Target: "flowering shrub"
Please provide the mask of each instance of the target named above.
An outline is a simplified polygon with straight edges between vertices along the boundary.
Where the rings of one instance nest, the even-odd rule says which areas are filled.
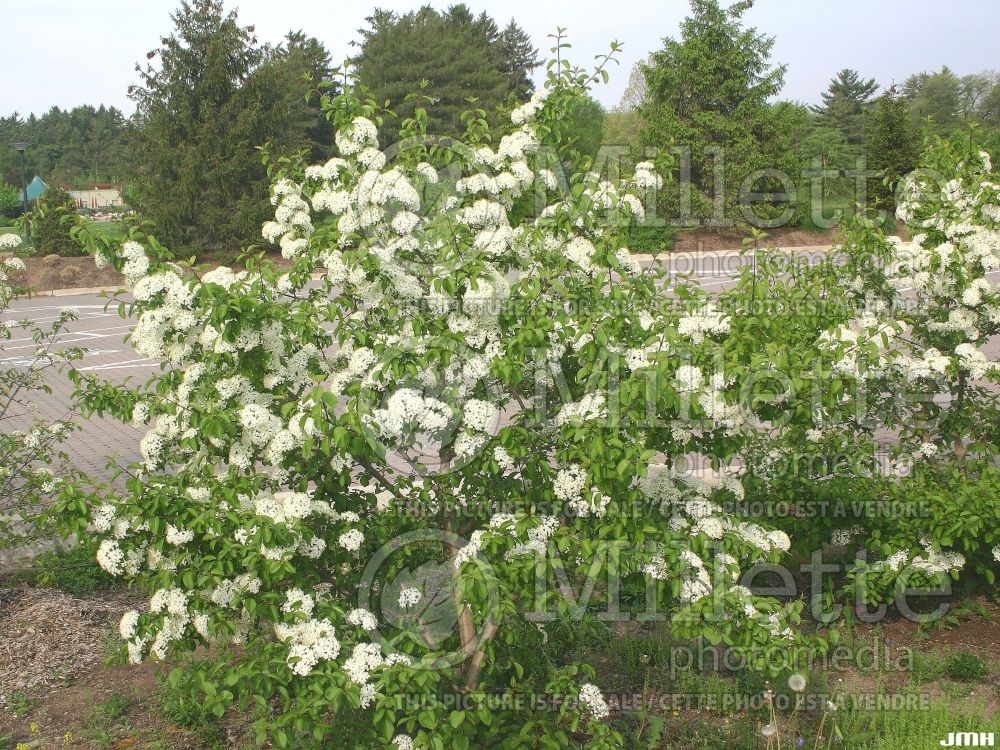
[[[379,148],[380,108],[357,86],[324,105],[337,126],[338,157],[318,166],[285,160],[273,176],[274,217],[261,231],[293,265],[284,272],[253,256],[242,270],[199,271],[177,262],[154,240],[134,233],[122,244],[88,235],[99,264],[114,264],[132,287],[120,308],[139,317],[130,339],[138,355],[163,360],[163,369],[142,389],[79,379],[84,407],[148,428],[124,492],[94,496],[85,511],[66,503],[72,526],[99,539],[98,561],[109,573],[134,579],[152,594],[147,611],[126,613],[119,626],[130,661],[167,658],[203,645],[238,645],[226,660],[200,667],[191,681],[215,714],[234,703],[257,710],[260,734],[278,746],[425,747],[539,746],[620,746],[592,668],[551,652],[547,622],[571,623],[589,608],[573,592],[614,613],[620,606],[616,582],[644,595],[645,615],[666,617],[679,638],[700,638],[745,653],[756,667],[804,643],[794,628],[802,606],[754,595],[743,573],[758,562],[776,562],[791,549],[790,528],[812,543],[865,544],[874,557],[851,572],[878,601],[890,596],[904,570],[928,584],[957,573],[974,554],[977,573],[992,575],[993,535],[996,402],[980,381],[997,375],[981,348],[998,324],[995,290],[986,275],[1000,265],[995,187],[982,160],[963,162],[941,191],[917,175],[899,211],[924,230],[909,243],[885,238],[862,218],[848,231],[838,259],[786,272],[781,254],[759,252],[732,289],[715,295],[632,254],[625,241],[663,186],[656,160],[639,163],[628,177],[607,179],[574,153],[566,115],[603,71],[609,57],[593,73],[554,63],[547,83],[495,133],[480,112],[467,112],[462,142],[434,140],[422,105],[404,125],[401,143]],[[824,492],[874,500],[930,480],[937,471],[957,471],[982,531],[959,551],[951,510],[913,522],[830,519],[763,524],[731,509],[747,499]],[[895,439],[889,472],[864,459],[887,429]],[[781,467],[789,452],[811,445],[824,461],[800,471]],[[826,459],[839,454],[860,460],[839,478]],[[950,399],[901,398],[912,385]],[[556,173],[565,162],[581,165],[567,180]],[[941,169],[959,160],[938,154]]]
[[[98,562],[110,573],[134,578],[152,593],[148,611],[127,613],[120,624],[130,660],[159,659],[206,644],[241,644],[230,661],[202,680],[207,703],[220,715],[233,700],[260,711],[260,730],[281,747],[340,741],[359,747],[482,747],[494,739],[567,746],[573,733],[599,748],[620,744],[589,666],[539,660],[548,636],[534,606],[571,620],[577,609],[563,587],[536,593],[560,578],[584,585],[612,573],[647,582],[656,606],[684,637],[703,636],[759,656],[769,644],[790,647],[800,604],[783,606],[738,584],[744,567],[779,558],[791,545],[786,534],[726,513],[721,503],[743,496],[736,472],[684,477],[678,457],[695,454],[723,466],[753,431],[754,413],[737,402],[739,388],[712,363],[733,321],[693,285],[681,281],[672,297],[663,293],[664,273],[635,259],[622,240],[662,181],[653,162],[641,162],[629,177],[609,181],[583,167],[561,192],[551,164],[571,157],[565,114],[605,69],[587,72],[554,64],[545,87],[512,112],[505,133],[492,133],[479,112],[469,112],[463,143],[438,144],[425,133],[426,111],[418,106],[397,148],[378,148],[379,108],[357,88],[327,103],[340,155],[321,166],[285,165],[271,190],[276,217],[262,231],[294,265],[284,274],[253,258],[241,272],[223,268],[203,273],[174,262],[154,240],[96,247],[98,263],[113,263],[131,284],[132,300],[122,302],[139,319],[130,337],[137,354],[163,359],[163,370],[143,389],[83,381],[85,407],[149,428],[125,493],[96,498],[75,526],[99,536]],[[539,692],[561,697],[554,707],[523,702]],[[475,705],[452,711],[456,694]],[[613,590],[594,595],[612,606]],[[373,578],[372,559],[386,562]]]
[[[901,586],[930,587],[969,569],[992,585],[995,579],[1000,508],[995,462],[1000,439],[996,385],[1000,369],[982,348],[1000,329],[1000,293],[990,276],[1000,269],[1000,194],[985,152],[960,153],[947,143],[931,143],[922,167],[908,179],[897,213],[914,231],[910,240],[882,236],[867,220],[857,220],[846,232],[839,259],[796,271],[793,280],[767,271],[752,280],[746,274],[728,300],[746,309],[753,294],[780,301],[811,300],[819,306],[790,325],[788,317],[747,320],[748,333],[767,343],[756,364],[772,374],[765,394],[777,423],[747,451],[750,495],[775,501],[850,506],[855,510],[788,520],[783,525],[809,550],[826,543],[867,551],[849,574],[869,603],[891,601]],[[898,510],[888,514],[876,512],[888,505]]]
[[[65,457],[57,448],[73,427],[68,418],[54,421],[38,418],[33,413],[32,396],[50,387],[44,382],[49,370],[63,367],[80,356],[80,350],[74,348],[55,350],[67,323],[76,318],[75,310],[68,308],[59,312],[49,324],[44,325],[28,320],[7,319],[0,322],[0,352],[6,350],[13,356],[5,357],[0,368],[0,506],[0,548],[20,546],[52,530],[44,512],[52,503],[60,485],[70,477],[62,461]],[[24,262],[12,256],[0,262],[0,316],[8,315],[10,303],[26,293],[17,284],[18,276],[25,271]],[[19,235],[0,233],[0,252],[12,252],[22,243]]]
[[[882,387],[903,397],[881,398],[880,421],[898,432],[903,455],[915,466],[913,481],[908,483],[910,498],[924,501],[924,512],[915,521],[880,524],[872,538],[887,559],[872,565],[876,574],[909,563],[910,573],[957,576],[967,565],[991,584],[995,581],[1000,512],[996,458],[1000,444],[1000,407],[995,386],[1000,380],[1000,366],[982,348],[1000,332],[1000,287],[989,277],[1000,269],[1000,184],[994,181],[989,155],[981,151],[964,153],[944,141],[930,142],[920,167],[906,182],[896,215],[911,226],[915,235],[907,242],[882,242],[865,230],[859,231],[854,258],[878,269],[853,281],[852,290],[866,299],[874,313],[865,333],[871,337],[876,326],[891,327],[894,334],[877,349],[871,346],[865,358],[874,374],[886,381]]]

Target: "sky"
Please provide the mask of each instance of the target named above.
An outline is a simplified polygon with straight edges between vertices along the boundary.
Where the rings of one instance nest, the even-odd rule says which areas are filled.
[[[771,60],[788,65],[782,98],[815,104],[830,78],[841,68],[852,67],[885,86],[905,79],[909,74],[946,65],[962,75],[1000,67],[997,38],[1000,27],[999,0],[757,0],[744,17],[747,23],[776,38]],[[83,104],[111,104],[131,114],[133,107],[127,96],[128,86],[138,80],[133,67],[171,31],[170,15],[176,0],[31,0],[0,0],[0,114],[43,112],[56,105],[64,109]],[[617,104],[633,64],[661,46],[663,37],[675,36],[689,5],[682,0],[466,0],[475,13],[485,10],[503,26],[512,16],[547,57],[552,41],[546,37],[559,26],[567,27],[574,61],[586,65],[615,39],[625,46],[609,83],[593,93],[607,108]],[[323,41],[337,62],[353,52],[350,44],[374,7],[404,11],[416,8],[422,0],[227,0],[227,7],[237,7],[242,23],[255,25],[261,42],[278,42],[289,29],[301,29]],[[453,4],[454,0],[429,0],[436,9]]]

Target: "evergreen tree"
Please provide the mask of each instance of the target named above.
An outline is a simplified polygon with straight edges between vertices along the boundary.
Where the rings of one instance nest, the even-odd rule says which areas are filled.
[[[492,114],[507,102],[510,94],[523,98],[531,91],[528,72],[538,64],[526,34],[510,23],[501,33],[492,19],[485,14],[475,17],[464,4],[458,4],[441,13],[428,6],[402,15],[378,9],[367,19],[368,27],[361,30],[361,52],[355,59],[358,81],[369,88],[379,103],[390,102],[396,118],[389,118],[384,129],[391,139],[401,120],[413,114],[414,104],[403,99],[426,82],[421,92],[433,100],[434,105],[429,108],[429,132],[435,135],[457,135],[462,131],[461,114],[472,106],[470,102]]]
[[[529,73],[542,63],[537,50],[526,32],[516,24],[513,17],[500,34],[495,43],[498,59],[498,67],[507,79],[507,95],[517,101],[525,101],[534,89]]]
[[[876,102],[871,112],[865,131],[866,150],[868,158],[868,168],[877,172],[877,177],[869,182],[868,190],[869,200],[876,200],[881,207],[895,209],[895,192],[899,179],[916,167],[919,155],[918,140],[911,121],[906,101],[897,95],[895,87],[890,87]]]
[[[184,0],[172,17],[175,29],[149,57],[160,65],[136,66],[142,81],[129,92],[137,107],[130,145],[137,171],[134,192],[136,207],[156,224],[156,234],[170,246],[182,250],[235,249],[252,242],[260,242],[260,226],[267,217],[268,180],[257,148],[266,143],[273,154],[289,154],[303,150],[321,154],[329,148],[330,130],[325,128],[315,107],[305,105],[305,94],[312,87],[303,75],[323,77],[329,75],[329,56],[318,42],[296,31],[278,48],[258,46],[253,26],[241,26],[235,12],[225,12],[222,0]]]
[[[112,107],[83,105],[69,110],[53,107],[42,115],[23,118],[17,113],[0,118],[0,179],[20,186],[20,167],[18,153],[5,144],[21,141],[30,144],[24,155],[28,175],[39,174],[47,183],[75,185],[122,181],[131,171],[126,158],[125,147],[127,124],[122,112]]]
[[[753,3],[745,0],[723,10],[717,0],[691,0],[691,14],[682,22],[680,39],[665,38],[663,48],[653,54],[651,63],[643,68],[649,93],[642,111],[646,124],[644,139],[649,145],[690,149],[694,208],[696,214],[716,213],[721,205],[726,222],[741,222],[741,216],[736,210],[744,180],[761,169],[778,169],[795,181],[799,173],[798,161],[790,146],[790,126],[785,113],[767,101],[782,89],[785,66],[772,67],[769,58],[774,40],[742,25],[741,16]],[[782,190],[778,182],[761,178],[748,187],[756,193]],[[671,210],[677,209],[679,195],[667,197]],[[754,211],[763,216],[765,209],[757,204]],[[717,184],[716,174],[722,172],[721,184]],[[771,213],[784,207],[773,205]]]
[[[264,56],[251,27],[240,26],[235,12],[225,13],[221,0],[183,0],[179,9],[171,15],[175,32],[161,40],[162,47],[147,56],[159,60],[159,67],[136,65],[142,83],[130,88],[130,97],[136,102],[137,110],[130,144],[137,168],[135,192],[138,210],[155,222],[157,236],[175,248],[196,249],[238,246],[249,234],[249,218],[234,209],[234,202],[255,184],[263,185],[263,171],[253,147],[267,139],[252,134],[260,117],[260,105],[239,94]],[[252,200],[260,203],[259,190]]]
[[[267,49],[264,62],[251,78],[274,99],[276,104],[269,109],[272,123],[268,129],[272,142],[282,142],[284,152],[305,151],[307,160],[314,163],[328,159],[333,155],[333,125],[327,120],[320,103],[321,95],[334,95],[337,90],[330,53],[320,41],[298,30],[287,34],[283,44]],[[310,95],[308,101],[304,98],[307,91]]]
[[[820,126],[839,130],[848,144],[859,144],[863,137],[863,126],[862,117],[865,109],[878,89],[878,85],[874,79],[863,79],[857,71],[845,68],[839,71],[829,84],[827,90],[821,94],[823,105],[812,109],[818,116]]]

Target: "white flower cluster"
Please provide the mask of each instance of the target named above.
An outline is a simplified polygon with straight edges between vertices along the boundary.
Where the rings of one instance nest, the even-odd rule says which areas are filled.
[[[695,344],[699,344],[705,341],[706,336],[716,335],[726,333],[730,330],[730,323],[729,316],[717,308],[714,302],[708,301],[700,309],[691,311],[681,317],[678,323],[678,334],[689,339]]]
[[[422,593],[416,588],[409,587],[401,589],[398,599],[399,606],[405,609],[410,609],[416,606],[422,599]]]
[[[371,673],[377,669],[401,664],[407,666],[411,664],[410,658],[402,654],[391,654],[384,657],[380,645],[372,643],[357,643],[350,657],[343,663],[342,668],[350,680],[361,688],[361,699],[362,707],[368,707],[375,699],[375,688],[371,681]]]
[[[293,258],[305,252],[308,247],[308,240],[314,231],[308,204],[302,195],[301,188],[289,179],[281,179],[273,186],[271,202],[276,206],[274,221],[265,223],[262,229],[262,236],[272,243],[276,242],[280,245],[283,257]]]
[[[149,610],[152,615],[163,615],[150,647],[150,652],[158,661],[166,659],[169,647],[172,642],[181,640],[186,634],[187,627],[192,621],[192,614],[188,609],[189,594],[176,586],[168,589],[158,589],[150,599]],[[142,652],[149,640],[149,634],[134,637],[128,645],[130,660],[136,664],[141,658]]]
[[[122,268],[122,272],[125,277],[127,282],[134,285],[144,277],[149,269],[149,261],[142,245],[134,241],[128,241],[124,243],[119,251],[119,255],[125,262]]]
[[[579,692],[579,702],[598,720],[602,720],[607,718],[610,714],[610,709],[600,689],[595,685],[591,683],[585,683],[581,685]]]
[[[560,426],[568,423],[583,422],[600,419],[606,416],[607,412],[605,404],[606,399],[604,393],[586,393],[579,401],[564,404],[555,418],[555,425]]]
[[[481,432],[491,432],[497,428],[500,416],[500,409],[490,402],[479,399],[470,399],[464,404],[463,419],[463,425],[468,429]]]
[[[973,379],[981,379],[1000,368],[1000,363],[990,361],[984,353],[971,343],[964,343],[956,346],[955,353],[960,368],[968,372]]]
[[[655,165],[647,160],[636,164],[634,171],[633,182],[640,188],[658,190],[662,189],[663,185],[663,179],[656,171]]]
[[[327,618],[299,621],[292,624],[274,623],[275,638],[289,645],[287,663],[293,673],[299,676],[308,676],[320,662],[336,660],[342,647],[335,634],[335,629]]]
[[[537,114],[541,111],[543,106],[551,91],[547,86],[543,86],[532,94],[528,102],[514,109],[511,114],[511,119],[513,123],[519,125],[532,122],[536,119]]]
[[[376,629],[378,624],[377,619],[374,614],[367,610],[362,608],[356,608],[349,612],[346,619],[351,624],[368,631]]]
[[[611,498],[594,487],[586,488],[588,478],[586,472],[578,465],[572,464],[559,470],[553,482],[553,490],[556,497],[566,503],[568,508],[575,514],[581,517],[595,516],[600,517],[605,515],[607,507]]]
[[[691,550],[682,550],[679,557],[686,569],[686,573],[681,583],[679,598],[680,602],[685,605],[692,604],[711,594],[713,589],[711,578],[701,558]]]
[[[891,571],[895,573],[901,572],[904,568],[922,572],[931,577],[942,574],[946,574],[962,569],[965,564],[965,557],[959,553],[943,551],[927,540],[922,540],[921,545],[924,550],[924,554],[913,556],[911,561],[911,553],[905,549],[897,551],[884,560],[878,561],[871,565],[872,571]]]
[[[410,387],[396,390],[389,398],[385,408],[373,410],[372,419],[374,423],[385,437],[402,439],[406,430],[417,430],[427,433],[434,433],[444,430],[452,417],[451,409],[447,404],[433,397],[425,396]]]
[[[902,321],[880,321],[874,313],[866,313],[833,330],[822,332],[817,342],[821,350],[831,351],[834,359],[833,366],[834,372],[845,374],[855,379],[862,380],[881,374],[888,368],[895,354],[886,350],[886,341],[891,342],[903,327]]]

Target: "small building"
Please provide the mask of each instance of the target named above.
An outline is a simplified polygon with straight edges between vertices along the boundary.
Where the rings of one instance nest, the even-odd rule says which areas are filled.
[[[25,192],[26,192],[28,201],[36,201],[42,194],[45,190],[47,186],[40,178],[39,176],[35,175],[33,179],[26,187]]]
[[[72,189],[68,191],[78,209],[103,210],[122,206],[122,200],[120,192],[116,186],[110,183],[100,183],[86,186],[81,189]]]

